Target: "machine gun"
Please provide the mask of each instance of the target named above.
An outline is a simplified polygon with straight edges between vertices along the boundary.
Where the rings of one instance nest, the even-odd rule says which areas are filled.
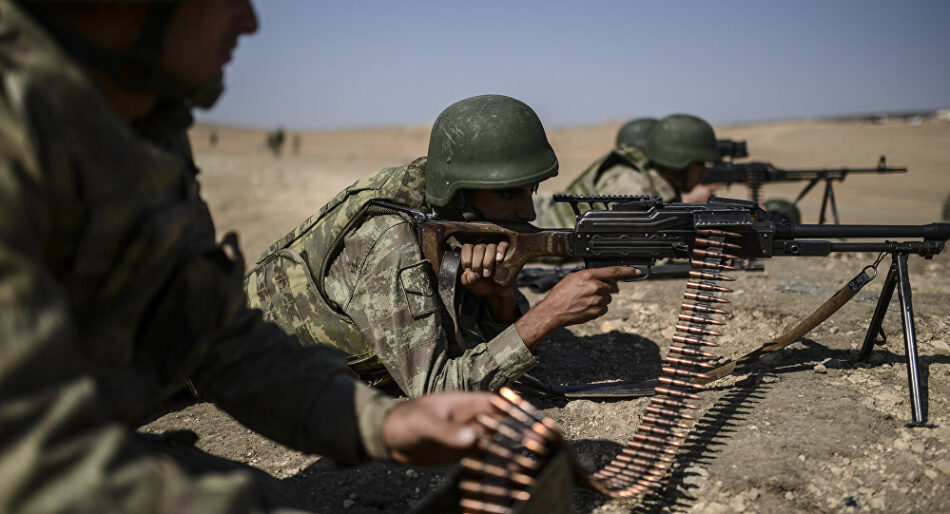
[[[907,256],[916,254],[928,259],[941,252],[950,236],[950,223],[934,223],[923,225],[847,225],[793,224],[775,221],[753,201],[714,198],[703,204],[677,203],[664,204],[659,198],[640,196],[582,196],[556,195],[554,200],[569,202],[577,216],[574,229],[540,229],[529,224],[510,225],[482,222],[449,221],[427,216],[420,225],[419,236],[424,255],[441,281],[446,280],[445,274],[457,272],[441,265],[450,239],[465,242],[509,242],[509,250],[504,260],[496,264],[493,280],[502,287],[513,284],[520,270],[528,260],[543,256],[582,259],[587,267],[602,267],[618,265],[639,267],[647,277],[658,258],[689,258],[690,266],[688,288],[700,291],[731,291],[714,283],[723,279],[719,271],[735,269],[731,264],[738,259],[758,259],[782,256],[826,256],[834,252],[873,252],[891,256],[893,261],[866,340],[872,341],[880,332],[880,324],[894,288],[899,284],[905,342],[907,347],[912,413],[916,424],[924,423],[910,287],[907,271]],[[872,279],[865,270],[848,285],[851,293],[844,302]],[[901,241],[841,242],[815,238],[885,239],[898,237]],[[707,294],[687,293],[702,303],[708,303]],[[581,212],[580,204],[606,206]]]
[[[769,163],[755,162],[745,162],[741,163],[725,162],[707,168],[708,175],[701,182],[706,183],[724,183],[728,185],[735,183],[745,183],[749,190],[751,200],[759,204],[763,184],[769,182],[784,182],[807,181],[807,184],[791,205],[796,205],[818,183],[824,181],[825,189],[820,213],[819,224],[824,224],[829,203],[835,225],[840,222],[833,187],[834,181],[841,182],[850,174],[885,173],[900,173],[907,172],[907,167],[888,167],[886,161],[886,157],[882,154],[875,168],[833,168],[799,169],[790,170],[777,168]],[[723,147],[720,152],[726,151],[724,143],[739,144],[729,140],[718,141]],[[744,141],[740,152],[746,155]]]

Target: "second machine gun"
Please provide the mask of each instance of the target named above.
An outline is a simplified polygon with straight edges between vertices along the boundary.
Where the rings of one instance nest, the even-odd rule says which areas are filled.
[[[753,201],[713,198],[707,203],[663,203],[659,198],[636,196],[585,196],[555,195],[555,200],[569,202],[577,215],[574,229],[540,229],[528,224],[509,225],[492,223],[442,220],[428,216],[420,223],[419,236],[424,255],[441,281],[445,278],[442,260],[451,240],[462,242],[509,242],[509,250],[504,260],[496,264],[493,280],[501,286],[513,285],[523,265],[530,259],[546,256],[582,259],[588,268],[619,265],[639,267],[646,276],[659,258],[689,259],[695,270],[690,272],[688,287],[698,291],[694,299],[703,303],[704,291],[718,291],[719,271],[735,269],[728,264],[738,259],[759,259],[780,256],[826,256],[834,252],[872,252],[881,254],[877,262],[889,253],[893,259],[865,344],[867,349],[880,332],[880,324],[895,287],[899,286],[908,363],[912,412],[915,424],[926,420],[921,398],[910,286],[907,270],[907,256],[916,255],[929,259],[941,252],[950,236],[950,223],[934,223],[923,225],[847,225],[793,224],[775,221]],[[848,285],[854,293],[873,278],[863,272]],[[818,238],[881,239],[895,238],[900,241],[841,242]],[[606,208],[581,211],[578,204],[603,204]]]
[[[795,205],[812,189],[820,182],[826,183],[819,220],[819,225],[825,222],[827,210],[830,205],[833,220],[835,224],[839,223],[838,210],[834,194],[833,183],[843,181],[849,174],[890,173],[907,173],[907,167],[888,167],[885,158],[882,154],[875,168],[846,168],[784,169],[778,168],[769,163],[757,162],[748,162],[736,163],[730,161],[716,164],[707,168],[707,175],[701,182],[706,183],[722,183],[729,185],[736,183],[744,183],[748,187],[750,200],[759,204],[763,184],[771,182],[788,182],[807,181],[807,184],[791,204]],[[728,140],[718,140],[720,154],[727,156],[747,156],[745,143]],[[730,147],[726,150],[727,144],[740,145],[739,149]]]

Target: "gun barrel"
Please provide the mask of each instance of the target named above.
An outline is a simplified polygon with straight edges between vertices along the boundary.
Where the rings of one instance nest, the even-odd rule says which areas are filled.
[[[933,223],[924,225],[836,225],[814,224],[797,224],[777,225],[776,230],[776,238],[902,238],[919,238],[943,241],[950,239],[950,223]]]

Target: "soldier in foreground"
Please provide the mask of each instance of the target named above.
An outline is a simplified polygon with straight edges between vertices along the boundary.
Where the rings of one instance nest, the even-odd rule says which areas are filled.
[[[243,264],[233,234],[218,245],[208,208],[200,197],[185,131],[193,105],[210,105],[220,90],[220,73],[240,35],[254,32],[258,23],[248,0],[188,0],[162,3],[32,4],[0,0],[0,75],[0,335],[0,512],[260,512],[282,507],[306,507],[307,500],[269,476],[233,462],[207,455],[178,440],[137,433],[133,429],[187,382],[248,427],[289,446],[352,464],[379,457],[417,463],[447,462],[474,445],[473,416],[491,412],[487,394],[443,394],[399,403],[354,380],[341,354],[322,347],[305,347],[246,307],[242,287]]]
[[[442,112],[433,125],[427,156],[406,165],[382,170],[351,185],[293,231],[266,250],[248,276],[246,285],[249,303],[305,343],[332,345],[347,353],[351,367],[364,379],[379,386],[391,379],[409,397],[442,390],[496,390],[535,365],[534,351],[554,329],[591,320],[605,313],[615,287],[609,280],[635,276],[636,269],[615,267],[584,271],[568,276],[541,303],[526,311],[512,287],[498,287],[492,280],[494,264],[504,259],[508,244],[460,244],[463,294],[453,295],[455,283],[437,284],[421,251],[412,217],[405,208],[437,213],[444,219],[525,223],[535,219],[532,196],[539,182],[557,174],[558,162],[536,114],[525,103],[500,95],[484,95],[459,101]],[[382,208],[372,202],[384,201],[401,208]]]
[[[651,118],[638,118],[627,123],[619,130],[615,149],[589,166],[566,190],[564,194],[587,195],[656,195],[665,201],[706,202],[715,190],[717,185],[699,183],[705,175],[705,163],[719,160],[713,127],[699,117],[683,114],[673,114],[658,121]],[[539,197],[536,202],[539,214],[538,225],[544,227],[572,227],[576,217],[569,205],[552,202],[549,197]]]

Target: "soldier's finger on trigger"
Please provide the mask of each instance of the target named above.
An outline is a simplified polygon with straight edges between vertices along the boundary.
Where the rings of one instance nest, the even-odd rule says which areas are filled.
[[[503,261],[507,254],[507,251],[510,245],[508,241],[503,241],[498,244],[496,250],[496,258],[495,256],[496,261]]]

